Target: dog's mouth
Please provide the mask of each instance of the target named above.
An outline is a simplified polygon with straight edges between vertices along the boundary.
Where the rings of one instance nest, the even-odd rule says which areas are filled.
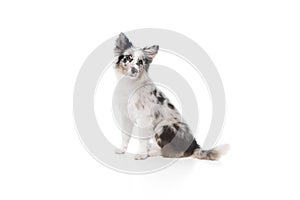
[[[138,73],[133,73],[129,74],[129,76],[134,78],[137,77]]]

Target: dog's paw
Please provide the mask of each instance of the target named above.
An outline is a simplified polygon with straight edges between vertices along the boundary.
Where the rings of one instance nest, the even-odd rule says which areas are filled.
[[[116,148],[115,151],[116,154],[124,154],[126,150],[121,148]]]
[[[138,154],[136,155],[135,156],[135,160],[143,160],[145,159],[150,155],[146,154]]]

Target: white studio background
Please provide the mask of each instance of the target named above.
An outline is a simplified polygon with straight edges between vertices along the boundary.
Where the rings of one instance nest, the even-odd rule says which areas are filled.
[[[300,62],[299,58],[300,48],[299,1],[255,1],[154,1],[112,1],[103,2],[97,1],[0,1],[0,89],[1,93],[0,116],[0,199],[146,199],[168,198],[179,199],[197,198],[202,199],[246,199],[263,198],[300,199],[298,189],[300,174],[299,152],[300,130],[299,124],[300,114],[300,97],[299,86]],[[83,62],[96,47],[111,36],[134,29],[148,27],[169,29],[183,34],[197,42],[209,55],[215,64],[222,78],[225,89],[227,104],[226,121],[219,144],[228,143],[232,146],[229,154],[217,163],[186,159],[182,160],[162,171],[152,174],[138,176],[118,173],[103,166],[91,157],[82,145],[77,135],[72,114],[72,97],[76,77]],[[186,170],[189,164],[194,164],[193,170]]]

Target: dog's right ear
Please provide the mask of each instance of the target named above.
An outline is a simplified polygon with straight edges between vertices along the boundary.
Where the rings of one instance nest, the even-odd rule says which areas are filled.
[[[129,40],[124,33],[120,33],[119,36],[116,41],[114,51],[115,55],[117,56],[124,52],[127,49],[133,46],[131,42]]]

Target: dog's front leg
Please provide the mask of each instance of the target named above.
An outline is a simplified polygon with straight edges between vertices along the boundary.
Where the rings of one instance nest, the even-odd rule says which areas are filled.
[[[142,160],[146,159],[149,155],[149,151],[151,147],[150,143],[151,135],[152,131],[148,128],[143,128],[135,127],[135,132],[136,130],[137,135],[139,138],[139,145],[138,154],[136,154],[135,159],[138,160]]]
[[[144,139],[140,139],[139,142],[139,147],[138,154],[135,155],[135,159],[138,160],[142,160],[146,159],[149,155],[149,151],[151,146],[148,138]]]
[[[124,154],[126,152],[129,142],[131,138],[133,126],[133,124],[130,119],[123,118],[122,123],[120,128],[123,130],[121,130],[122,136],[122,142],[120,147],[115,150],[115,153],[120,154]]]

